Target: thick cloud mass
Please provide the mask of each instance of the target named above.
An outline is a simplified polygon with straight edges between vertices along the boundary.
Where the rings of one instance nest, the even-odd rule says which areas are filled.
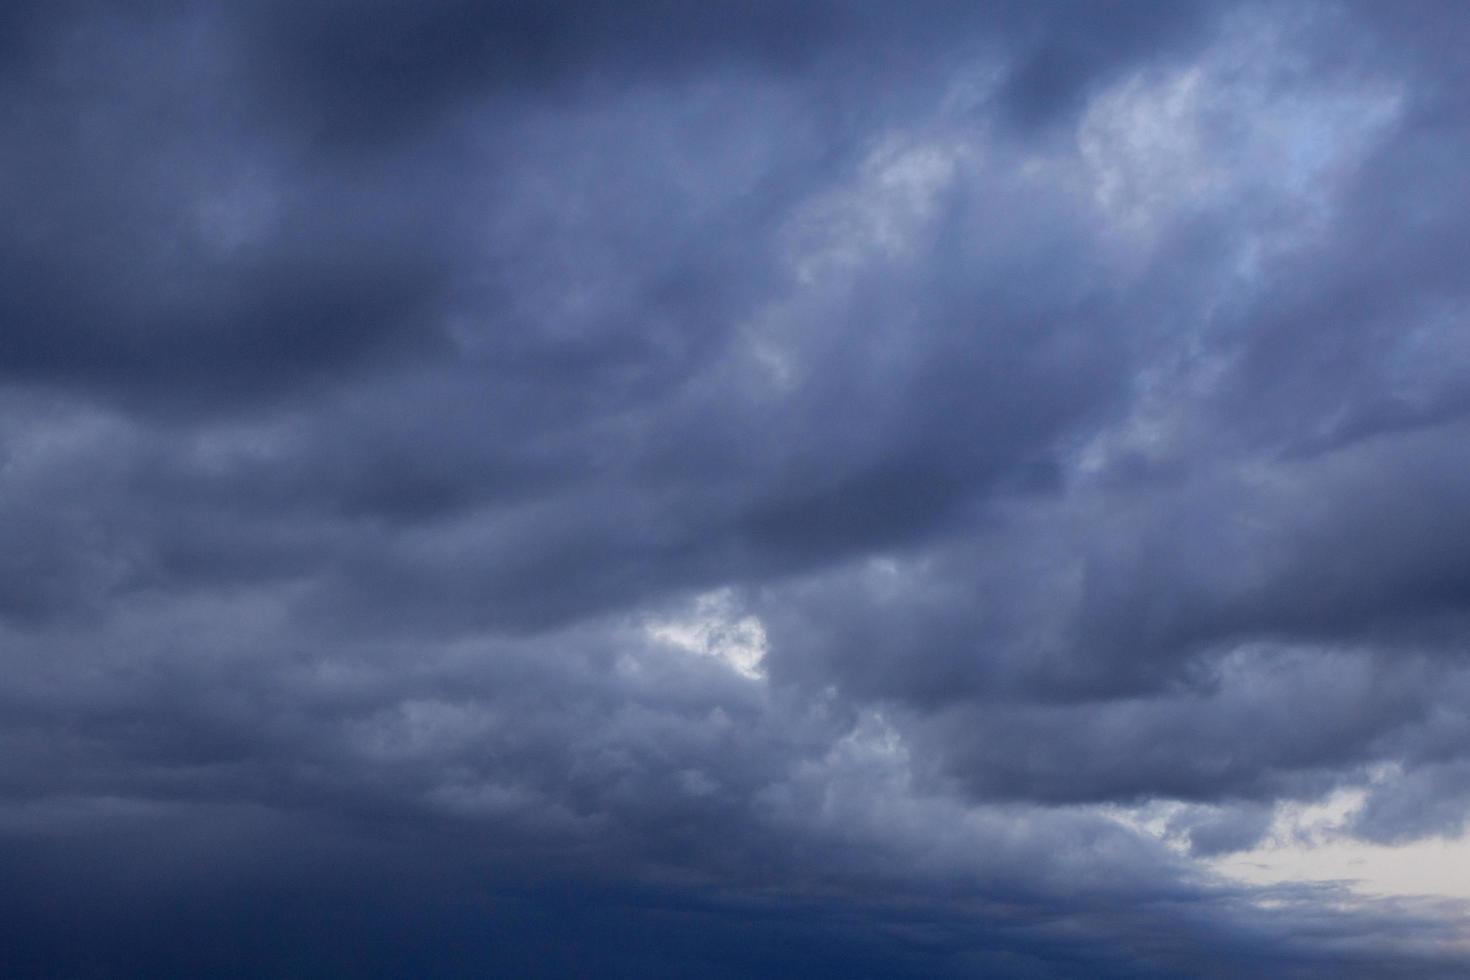
[[[1460,4],[930,3],[78,3],[0,7],[0,921],[0,973],[8,977],[1454,977],[1470,973],[1462,906],[1365,898],[1345,884],[1245,885],[1211,863],[1270,839],[1277,814],[1351,797],[1337,840],[1387,846],[1462,835],[1470,809],[1470,355],[1469,14]]]

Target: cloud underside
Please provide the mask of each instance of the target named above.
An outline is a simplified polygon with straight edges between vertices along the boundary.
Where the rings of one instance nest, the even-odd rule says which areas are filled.
[[[1463,913],[1432,875],[1375,897],[1364,855],[1432,845],[1456,862],[1469,808],[1470,356],[1464,10],[1429,2],[1399,18],[1372,4],[998,4],[342,3],[306,4],[7,4],[0,27],[0,853],[0,954],[25,976],[1457,976],[1469,969]],[[1266,860],[1305,869],[1311,854],[1346,854],[1341,874],[1254,874]]]

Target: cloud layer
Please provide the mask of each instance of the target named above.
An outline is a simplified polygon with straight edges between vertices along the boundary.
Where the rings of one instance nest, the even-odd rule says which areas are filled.
[[[1105,3],[1022,4],[308,3],[104,5],[10,3],[0,23],[0,703],[0,856],[1,972],[22,977],[229,976],[1460,976],[1470,967],[1459,905],[1368,896],[1344,882],[1248,886],[1217,863],[1278,838],[1291,809],[1352,798],[1330,835],[1346,847],[1460,838],[1470,809],[1470,471],[1462,464],[1470,417],[1466,79],[1459,63],[1470,20],[1457,5]]]

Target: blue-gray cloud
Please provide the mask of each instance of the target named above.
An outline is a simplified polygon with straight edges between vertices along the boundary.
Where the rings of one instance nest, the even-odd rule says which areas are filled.
[[[1340,834],[1382,844],[1460,834],[1465,824],[1470,563],[1466,439],[1466,88],[1457,55],[1470,23],[1453,3],[1390,16],[1379,4],[1017,4],[324,3],[9,4],[0,22],[0,709],[0,915],[0,961],[13,976],[1457,976],[1454,914],[1428,903],[1371,904],[1332,884],[1257,890],[1212,874],[1208,861],[1265,840],[1278,807],[1363,791]],[[1168,810],[1157,834],[1124,815]]]

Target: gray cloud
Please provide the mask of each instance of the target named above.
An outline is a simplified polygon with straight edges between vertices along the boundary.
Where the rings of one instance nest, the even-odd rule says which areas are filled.
[[[341,4],[10,5],[0,18],[0,583],[1,914],[22,926],[0,952],[23,976],[623,976],[1457,976],[1456,910],[1416,901],[1374,903],[1332,884],[1253,888],[1216,876],[1209,860],[1259,845],[1279,809],[1361,789],[1341,836],[1394,845],[1464,830],[1467,600],[1463,285],[1463,14],[1451,4],[1390,18],[1376,5],[1131,4],[971,5]],[[1157,834],[1127,817],[1174,808]]]

